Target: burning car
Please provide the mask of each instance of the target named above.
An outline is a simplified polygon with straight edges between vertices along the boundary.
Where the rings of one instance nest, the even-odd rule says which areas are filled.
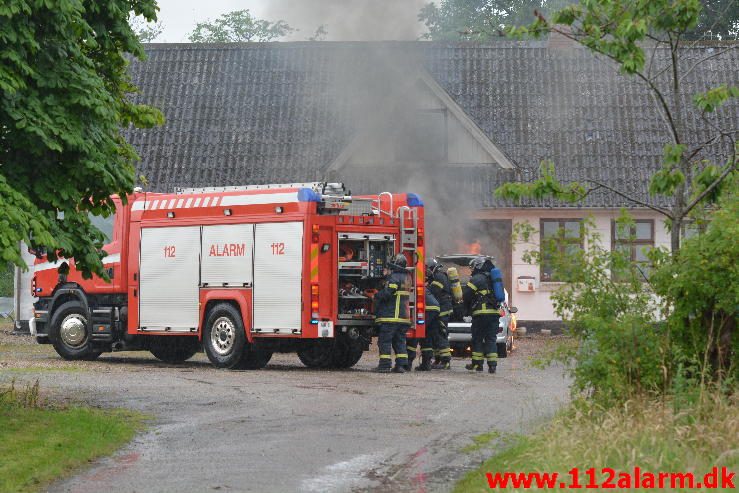
[[[499,325],[500,330],[497,335],[497,352],[499,357],[504,358],[513,348],[513,343],[516,326],[516,318],[517,308],[508,305],[509,295],[506,289],[504,302],[501,306],[501,315]],[[451,317],[448,329],[450,345],[454,355],[458,356],[469,352],[471,343],[471,318],[464,316],[456,309]],[[471,259],[480,255],[468,254],[437,255],[436,260],[442,264],[444,268],[455,267],[458,271],[461,279],[468,279],[471,273],[468,266]]]

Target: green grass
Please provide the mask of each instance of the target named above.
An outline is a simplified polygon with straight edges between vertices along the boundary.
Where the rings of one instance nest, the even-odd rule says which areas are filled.
[[[472,443],[468,445],[460,450],[464,453],[471,453],[479,450],[490,445],[494,441],[502,438],[503,437],[502,433],[496,430],[492,430],[492,431],[485,433],[472,437]]]
[[[647,400],[631,401],[619,407],[606,409],[600,408],[591,403],[577,402],[532,435],[520,437],[509,447],[466,475],[456,486],[454,493],[489,492],[485,472],[557,472],[569,483],[568,471],[575,467],[580,469],[580,483],[584,486],[588,480],[583,471],[591,467],[596,468],[598,483],[606,478],[600,474],[600,468],[609,467],[618,471],[631,472],[636,465],[646,472],[694,472],[699,479],[714,466],[725,466],[734,471],[739,471],[739,397],[725,398],[713,396],[703,399],[702,403],[676,409],[675,402]],[[655,488],[648,491],[723,491],[719,490],[690,490],[670,489],[660,490]],[[511,488],[506,491],[532,491]],[[734,482],[739,485],[739,473]]]
[[[131,440],[134,435],[143,425],[144,416],[130,411],[98,409],[80,405],[70,406],[45,405],[39,396],[38,383],[19,390],[15,384],[0,389],[0,492],[31,492],[39,490],[52,481],[68,475],[96,458],[110,454]]]

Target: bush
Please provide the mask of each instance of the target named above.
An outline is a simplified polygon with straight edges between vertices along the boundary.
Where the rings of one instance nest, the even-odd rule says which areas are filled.
[[[575,392],[586,392],[604,403],[627,400],[636,396],[684,392],[694,387],[703,388],[708,382],[718,382],[731,392],[739,379],[734,355],[739,351],[736,319],[739,302],[739,244],[736,240],[739,235],[739,203],[736,192],[729,192],[720,200],[718,208],[709,214],[706,232],[685,241],[675,256],[658,248],[648,253],[652,265],[640,266],[631,262],[630,253],[612,250],[604,245],[591,220],[584,221],[582,232],[585,248],[568,250],[557,247],[557,237],[540,245],[541,250],[525,252],[524,260],[537,264],[545,257],[556,278],[565,282],[551,297],[557,314],[564,320],[579,344],[559,354],[572,365]],[[514,241],[528,243],[534,230],[528,225],[519,225],[514,232]],[[622,231],[631,231],[632,219],[624,212],[617,222]]]

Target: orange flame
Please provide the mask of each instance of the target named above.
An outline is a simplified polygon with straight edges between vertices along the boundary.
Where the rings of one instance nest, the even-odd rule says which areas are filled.
[[[457,252],[460,253],[477,255],[481,254],[482,248],[480,241],[476,240],[471,243],[465,243],[461,241],[457,241]]]
[[[474,254],[478,255],[481,254],[481,244],[476,239],[474,242],[467,245],[467,252],[464,253]]]

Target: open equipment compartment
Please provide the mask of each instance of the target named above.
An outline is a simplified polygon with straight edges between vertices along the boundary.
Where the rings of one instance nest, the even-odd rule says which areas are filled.
[[[352,326],[365,326],[370,325],[374,322],[373,296],[382,286],[384,279],[385,268],[395,252],[395,237],[391,235],[346,233],[339,233],[338,270],[338,300],[339,312],[338,317],[343,325]]]

